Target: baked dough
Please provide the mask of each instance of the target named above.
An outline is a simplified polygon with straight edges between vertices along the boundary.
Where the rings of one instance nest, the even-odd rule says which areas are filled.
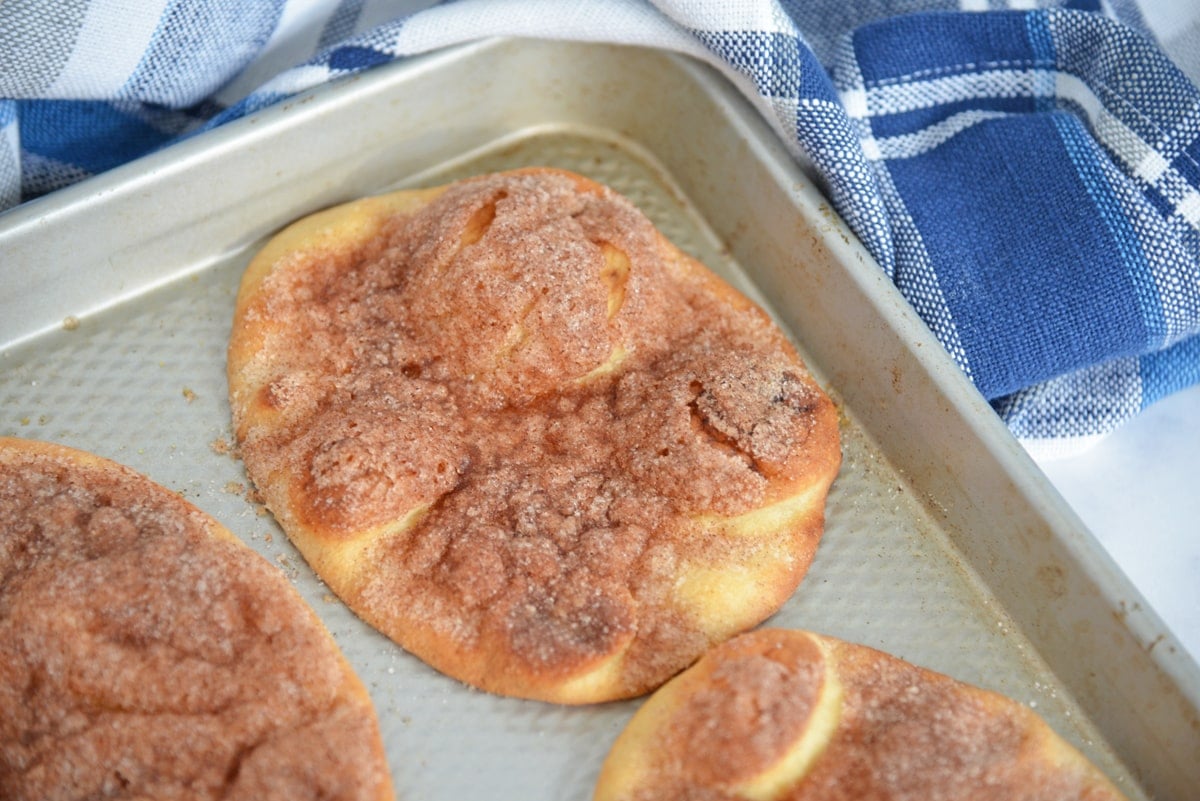
[[[605,187],[572,173],[531,168],[360,200],[316,214],[285,229],[251,261],[241,284],[227,359],[235,434],[248,473],[281,526],[324,580],[359,616],[450,677],[496,693],[567,703],[590,702],[643,694],[692,662],[712,644],[763,620],[791,595],[808,567],[822,531],[824,500],[840,463],[837,412],[778,328],[745,297],[666,241],[631,203]]]
[[[127,468],[63,446],[0,438],[0,797],[9,801],[97,798],[156,799],[328,799],[376,801],[394,798],[375,715],[366,692],[322,625],[280,573],[188,502]]]
[[[611,749],[597,783],[594,801],[723,801],[903,801],[1117,801],[1123,797],[1107,779],[1028,708],[998,694],[978,689],[867,647],[801,631],[763,629],[741,635],[713,649],[691,668],[662,687],[637,711]]]

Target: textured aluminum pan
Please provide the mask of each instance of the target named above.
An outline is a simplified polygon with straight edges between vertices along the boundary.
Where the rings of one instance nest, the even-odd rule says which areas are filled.
[[[672,238],[762,303],[783,325],[843,409],[844,467],[829,501],[827,534],[807,579],[772,624],[809,628],[871,645],[1028,703],[1136,798],[1187,799],[1200,781],[1200,671],[1038,472],[756,114],[722,78],[692,61],[642,49],[493,40],[376,71],[266,111],[0,216],[0,434],[59,441],[121,461],[190,498],[279,566],[321,615],[369,687],[378,710],[399,796],[411,799],[586,799],[609,745],[638,702],[569,709],[485,695],[441,677],[363,625],[326,591],[265,512],[249,500],[242,466],[232,455],[223,359],[237,283],[254,246],[290,220],[324,206],[393,187],[436,183],[472,173],[534,163],[574,168],[626,192]]]

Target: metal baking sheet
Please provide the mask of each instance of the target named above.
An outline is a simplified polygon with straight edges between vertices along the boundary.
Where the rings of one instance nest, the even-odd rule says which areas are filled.
[[[561,166],[592,176],[631,197],[668,236],[756,299],[783,325],[842,410],[844,465],[829,501],[826,535],[807,579],[771,624],[812,629],[870,645],[1027,703],[1109,774],[1133,798],[1188,799],[1200,784],[1200,671],[1060,499],[822,198],[811,179],[739,93],[706,66],[661,51],[495,39],[388,67],[327,87],[0,216],[0,433],[77,446],[127,464],[195,502],[283,570],[321,616],[369,688],[378,711],[399,798],[412,799],[588,799],[603,757],[639,701],[570,708],[486,695],[439,675],[361,623],[320,583],[251,494],[233,450],[223,364],[237,283],[254,248],[291,219],[331,204],[396,187],[435,184],[470,174],[529,164]]]

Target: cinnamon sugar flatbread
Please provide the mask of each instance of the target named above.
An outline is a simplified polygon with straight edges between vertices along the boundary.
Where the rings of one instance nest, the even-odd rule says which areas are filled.
[[[758,307],[664,239],[631,203],[598,183],[559,170],[529,169],[361,200],[314,215],[284,230],[249,264],[238,297],[227,363],[235,430],[247,471],[280,524],[325,582],[363,618],[440,671],[492,692],[573,704],[639,695],[685,667],[713,644],[762,621],[791,595],[809,566],[822,531],[825,495],[840,465],[837,413],[784,336]]]
[[[650,697],[632,718],[611,749],[597,783],[594,801],[861,801],[1120,801],[1124,798],[1108,779],[1028,708],[1008,698],[954,680],[870,648],[801,631],[762,629],[739,636],[717,647]]]
[[[0,798],[10,801],[98,798],[382,801],[394,798],[374,712],[366,692],[321,624],[283,576],[218,524],[179,497],[127,468],[74,449],[22,440],[0,439]]]

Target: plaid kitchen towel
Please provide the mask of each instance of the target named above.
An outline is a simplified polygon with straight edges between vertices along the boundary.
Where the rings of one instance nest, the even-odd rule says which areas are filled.
[[[408,0],[6,0],[0,4],[0,209],[33,198],[318,85],[402,57],[483,36],[510,35],[641,44],[691,54],[721,68],[758,107],[959,365],[1032,452],[1070,451],[1107,433],[1165,394],[1200,382],[1200,3],[1189,0],[645,0],[462,0],[437,4]]]

